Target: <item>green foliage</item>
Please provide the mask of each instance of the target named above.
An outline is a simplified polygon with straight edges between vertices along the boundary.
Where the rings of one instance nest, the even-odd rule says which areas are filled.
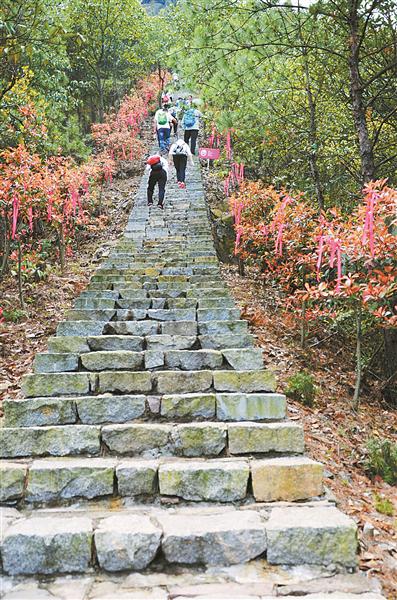
[[[105,111],[118,104],[135,82],[150,70],[164,50],[165,30],[160,17],[150,18],[138,0],[72,0],[2,0],[0,14],[0,148],[14,147],[23,141],[32,151],[44,156],[55,154],[71,155],[79,161],[86,159],[89,153],[89,134],[92,121],[103,120]]]
[[[216,4],[211,0],[203,0],[198,4],[180,0],[176,10],[179,33],[176,37],[175,68],[184,74],[190,89],[199,89],[208,105],[206,114],[215,121],[221,130],[232,126],[236,160],[245,162],[248,173],[269,183],[295,190],[303,190],[316,198],[319,205],[331,206],[337,203],[348,211],[354,206],[362,169],[362,153],[357,141],[357,119],[352,110],[349,63],[349,30],[352,26],[347,2],[319,2],[298,10],[287,4],[277,7],[272,3],[249,0],[242,5],[231,0]],[[397,157],[392,149],[396,146],[397,114],[397,80],[392,74],[394,61],[384,48],[394,48],[392,2],[376,3],[376,12],[369,3],[358,3],[358,32],[360,47],[357,58],[363,86],[362,113],[374,152],[375,172],[378,177],[389,176],[392,183],[397,171]]]
[[[391,485],[397,484],[397,444],[387,439],[372,438],[368,441],[367,446],[368,455],[366,461],[366,470],[371,477],[379,476],[386,482]]]
[[[315,401],[316,389],[314,376],[306,371],[300,371],[290,377],[287,381],[286,395],[291,398],[301,403],[306,406],[312,407]]]
[[[375,509],[380,513],[389,516],[393,516],[394,512],[394,507],[392,502],[388,499],[381,496],[375,493],[374,497],[375,505]]]
[[[11,308],[7,309],[3,309],[2,314],[2,316],[6,322],[18,323],[19,322],[24,319],[28,316],[26,312],[25,311],[18,308]]]

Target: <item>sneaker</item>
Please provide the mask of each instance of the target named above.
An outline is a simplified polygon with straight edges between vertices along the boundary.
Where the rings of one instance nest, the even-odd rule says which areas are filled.
[[[186,184],[183,182],[180,183],[180,188],[182,189],[186,189]]]
[[[177,184],[179,188],[182,188],[183,185],[181,181],[180,183],[178,180]]]
[[[153,206],[153,202],[148,202],[148,206]]]
[[[160,203],[159,201],[158,206],[159,208],[163,210],[164,208],[164,207],[163,203]]]

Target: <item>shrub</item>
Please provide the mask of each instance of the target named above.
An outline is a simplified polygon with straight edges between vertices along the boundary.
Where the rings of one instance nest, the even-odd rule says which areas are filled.
[[[382,497],[377,494],[376,493],[374,497],[375,503],[375,509],[380,513],[389,516],[393,516],[394,512],[394,508],[393,504],[389,499]]]
[[[372,438],[368,441],[367,446],[368,456],[366,462],[366,470],[371,477],[379,476],[387,483],[391,485],[397,484],[397,444],[387,439]]]
[[[27,313],[25,311],[18,308],[12,308],[8,309],[3,309],[2,314],[3,320],[7,322],[11,322],[15,323],[19,322],[27,317]]]
[[[286,391],[287,396],[302,403],[303,405],[311,407],[314,403],[316,393],[316,389],[314,377],[306,371],[301,371],[291,376],[287,381],[288,385]]]

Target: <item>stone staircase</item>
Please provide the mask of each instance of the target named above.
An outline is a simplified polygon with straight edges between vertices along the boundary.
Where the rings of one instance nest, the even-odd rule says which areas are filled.
[[[323,495],[322,465],[304,456],[303,426],[286,419],[286,396],[275,392],[275,376],[263,367],[262,355],[222,280],[213,244],[198,165],[189,171],[187,192],[170,182],[164,211],[146,206],[144,178],[123,237],[106,258],[48,343],[48,352],[36,355],[33,374],[23,378],[23,400],[5,400],[3,426],[0,430],[0,499],[2,503],[1,560],[4,573],[3,588],[6,600],[38,598],[152,598],[159,600],[170,598],[268,598],[278,594],[275,581],[287,572],[268,565],[309,569],[311,580],[325,576],[324,582],[336,581],[331,591],[340,592],[338,577],[345,577],[341,598],[381,598],[362,577],[359,589],[347,583],[360,575],[346,575],[357,568],[356,524]],[[145,571],[145,584],[126,586],[127,572]],[[262,571],[262,578],[238,578],[247,563]],[[192,585],[190,590],[168,586],[178,572]],[[113,574],[111,591],[97,593],[91,586],[109,584],[108,573]],[[56,587],[46,577],[74,574]],[[263,574],[269,568],[280,574],[269,582]],[[346,573],[330,579],[331,573]],[[25,579],[32,574],[40,579]]]

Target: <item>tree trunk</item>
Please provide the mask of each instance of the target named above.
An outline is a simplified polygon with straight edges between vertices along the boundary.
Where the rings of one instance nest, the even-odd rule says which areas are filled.
[[[101,79],[100,75],[97,75],[97,80],[98,102],[98,119],[100,123],[102,123],[104,119],[104,115],[105,111],[104,106],[104,96],[103,83]]]
[[[366,108],[363,99],[363,92],[359,68],[359,54],[360,50],[359,45],[359,20],[357,4],[357,0],[349,0],[349,27],[350,31],[349,42],[349,58],[350,94],[352,106],[353,117],[359,148],[361,164],[361,170],[362,182],[365,183],[375,178],[375,167],[372,144],[369,135],[366,117]]]
[[[316,105],[313,97],[309,67],[306,51],[304,53],[304,65],[306,85],[306,92],[308,103],[310,118],[309,141],[311,147],[309,157],[309,162],[311,174],[314,182],[319,209],[320,213],[324,208],[324,196],[317,161],[318,138],[317,137],[317,124]]]
[[[8,216],[6,213],[4,220],[4,247],[2,263],[0,274],[0,278],[3,278],[7,270],[8,266],[8,262],[10,251],[10,240],[8,232]]]

